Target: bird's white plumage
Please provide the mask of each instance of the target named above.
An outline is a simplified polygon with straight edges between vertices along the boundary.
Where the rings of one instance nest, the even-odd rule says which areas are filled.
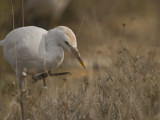
[[[41,64],[42,66],[43,56],[40,54],[46,51],[42,50],[46,48],[42,47],[39,47],[44,44],[45,40],[44,38],[47,33],[47,31],[43,29],[35,27],[22,27],[24,28],[19,28],[12,31],[6,36],[3,46],[3,53],[6,60],[8,61],[15,71],[16,71],[16,56],[17,58],[17,66],[18,72],[22,71],[23,67],[24,69],[25,67],[30,69],[30,66],[32,66],[35,68],[40,69]],[[40,43],[44,42],[43,43],[43,44]]]
[[[16,71],[16,59],[17,61],[17,71],[20,75],[24,68],[28,68],[26,69],[31,73],[36,74],[34,73],[45,71],[45,67],[49,70],[57,68],[62,62],[64,57],[64,52],[62,47],[67,48],[62,40],[66,40],[69,41],[70,39],[68,38],[69,36],[65,34],[66,30],[70,30],[69,32],[73,32],[70,29],[66,27],[62,26],[56,28],[49,31],[44,30],[44,29],[33,26],[28,26],[30,27],[23,27],[16,29],[12,31],[6,36],[4,41],[3,42],[3,53],[5,58],[10,64],[15,71]],[[77,48],[77,43],[74,43],[73,46]],[[74,36],[74,35],[75,34],[71,35]]]

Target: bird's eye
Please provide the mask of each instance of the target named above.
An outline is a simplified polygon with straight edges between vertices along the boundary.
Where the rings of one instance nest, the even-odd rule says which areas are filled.
[[[73,47],[66,41],[65,40],[66,45],[71,49],[73,49]]]
[[[64,42],[68,45],[70,44],[66,41]]]

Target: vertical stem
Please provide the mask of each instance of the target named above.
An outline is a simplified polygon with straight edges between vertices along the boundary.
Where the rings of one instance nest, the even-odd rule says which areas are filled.
[[[11,4],[12,12],[12,20],[13,30],[15,28],[14,15],[14,10],[13,1],[11,0]]]
[[[83,18],[78,29],[78,36],[79,34],[81,29],[84,23],[85,19],[85,17],[83,17]]]
[[[123,43],[125,40],[125,24],[123,24]]]
[[[21,94],[21,98],[20,102],[21,110],[22,120],[25,120],[24,113],[24,108],[23,95],[23,91]]]
[[[20,90],[20,102],[21,110],[21,114],[22,120],[25,120],[24,107],[24,100],[23,89],[21,85]]]
[[[14,10],[13,1],[11,0],[12,13],[12,18],[13,30],[15,28],[15,24],[14,15]],[[16,76],[17,74],[17,58],[16,45],[16,40],[15,42],[15,52],[16,64]]]
[[[20,100],[21,114],[21,120],[25,120],[25,116],[24,105],[24,89],[23,91],[24,87],[24,78],[20,75],[18,75],[18,80],[20,92]]]
[[[14,9],[13,0],[11,0],[11,6],[12,12],[11,10],[12,16],[12,21],[13,29],[15,29],[15,22],[14,13]],[[15,42],[15,54],[16,64],[15,62],[16,66],[16,77],[17,75],[17,57],[16,44],[16,40]]]
[[[22,0],[22,26],[24,26],[24,0]]]
[[[25,120],[24,113],[24,106],[23,97],[24,97],[23,93],[22,89],[23,91],[21,84],[20,87],[20,102],[21,110],[22,120]],[[12,16],[12,19],[13,29],[15,29],[15,24],[14,11],[13,0],[11,0]],[[16,66],[16,75],[18,78],[17,73],[18,75],[17,66],[17,56],[16,43],[16,39],[15,42],[15,52]],[[24,20],[23,19],[23,21],[24,21]],[[24,22],[23,23],[24,25]]]
[[[125,37],[125,30],[126,24],[123,23],[122,25],[123,29],[123,36],[124,48],[125,46],[127,50],[128,48],[127,43]]]
[[[21,96],[20,94],[21,98],[20,102],[21,108],[21,110],[22,120],[25,120],[24,105],[24,100],[23,87],[25,85],[21,85],[20,88],[20,90],[21,94],[20,92]],[[22,0],[22,26],[24,26],[24,0]],[[20,84],[24,84],[24,80],[22,81],[23,83]]]

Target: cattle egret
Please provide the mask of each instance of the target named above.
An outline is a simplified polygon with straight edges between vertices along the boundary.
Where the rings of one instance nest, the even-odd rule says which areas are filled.
[[[26,69],[29,74],[33,75],[38,73],[47,71],[54,70],[63,62],[64,57],[64,53],[63,48],[64,48],[75,55],[75,56],[84,68],[85,68],[84,62],[83,61],[80,56],[79,52],[77,48],[77,44],[76,37],[72,30],[70,28],[63,26],[59,26],[55,28],[48,31],[44,29],[37,27],[33,26],[29,26],[27,27],[23,27],[16,29],[15,29],[9,33],[7,35],[4,40],[0,41],[0,46],[3,46],[3,53],[5,58],[17,74],[19,87],[20,89],[21,97],[21,101],[20,103],[22,115],[22,119],[24,119],[24,110],[22,96],[23,98],[23,91],[24,77],[25,73],[23,73],[24,69]]]

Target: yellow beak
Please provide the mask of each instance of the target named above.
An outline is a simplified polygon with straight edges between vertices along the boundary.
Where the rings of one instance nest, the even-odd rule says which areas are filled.
[[[73,48],[70,44],[66,43],[68,45],[72,52],[78,60],[83,67],[85,69],[86,69],[85,65],[81,57],[80,58],[80,54],[78,50],[78,49]]]
[[[85,69],[86,69],[85,65],[81,57],[80,56],[79,51],[78,50],[73,48],[72,50],[71,48],[71,50],[80,63],[83,67]]]

